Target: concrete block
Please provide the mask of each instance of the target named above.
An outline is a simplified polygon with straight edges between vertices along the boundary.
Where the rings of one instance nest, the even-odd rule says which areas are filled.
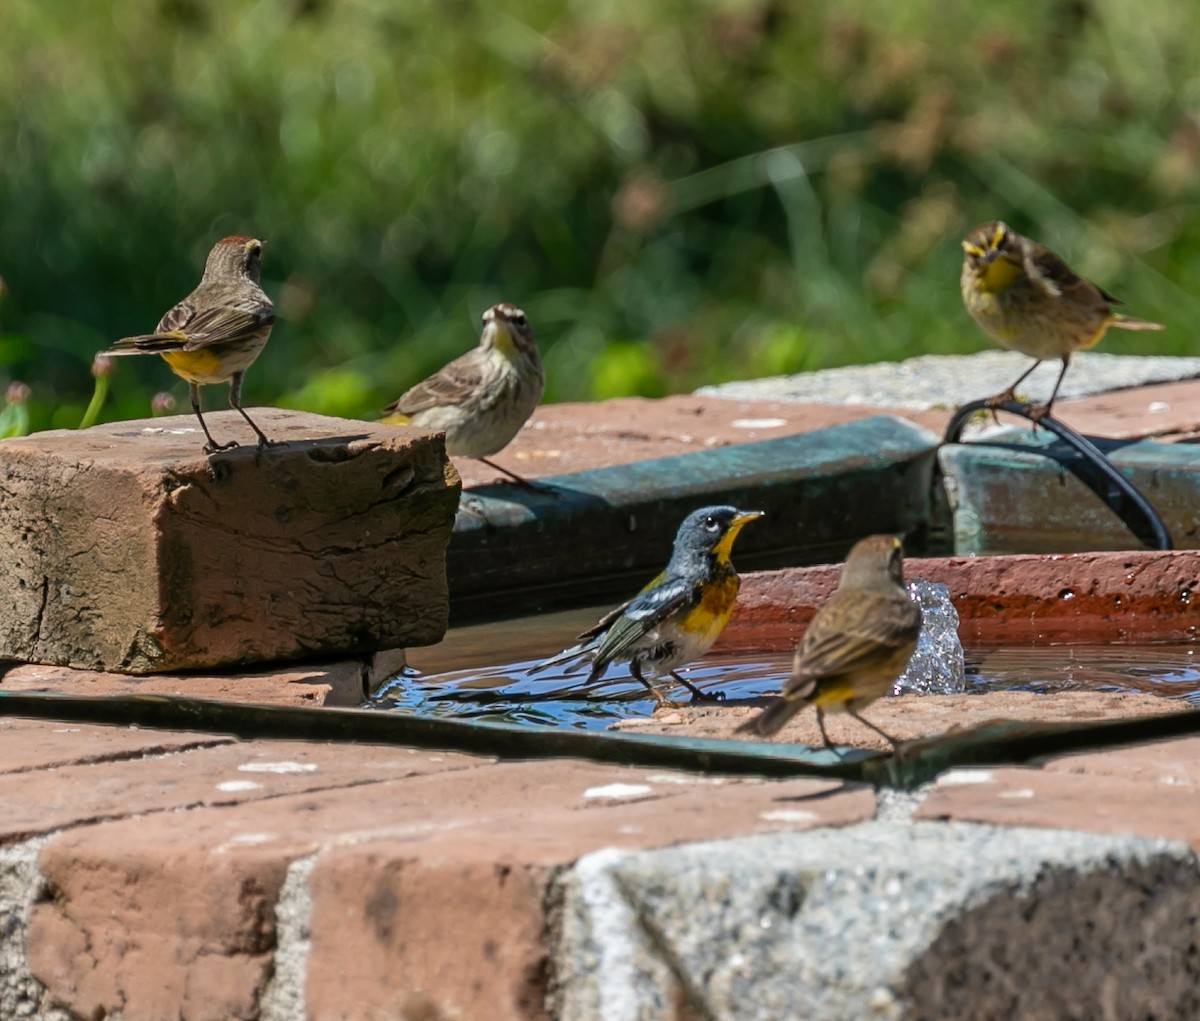
[[[448,622],[445,556],[460,486],[438,434],[270,409],[253,409],[254,418],[279,445],[262,452],[248,445],[206,458],[194,419],[186,416],[106,424],[84,431],[56,431],[0,442],[0,545],[8,559],[0,583],[0,657],[135,674],[363,653],[440,641]],[[216,412],[211,427],[229,434],[240,417]]]
[[[991,438],[987,443],[945,444],[937,454],[953,522],[954,551],[959,554],[1033,553],[1139,549],[1144,547],[1112,510],[1065,466],[1079,456],[1043,432],[1035,436],[1023,430],[1011,432],[1011,439]],[[1151,442],[1094,441],[1159,514],[1177,549],[1200,549],[1200,445]]]
[[[560,1021],[666,1021],[683,1017],[744,1021],[872,1019],[876,1021],[1010,1021],[1015,1018],[1143,1020],[1149,1017],[1182,1021],[1200,1016],[1200,866],[1186,845],[1137,838],[952,824],[871,823],[838,830],[758,837],[631,854],[605,850],[584,858],[561,881],[563,900],[556,936],[552,1014]]]

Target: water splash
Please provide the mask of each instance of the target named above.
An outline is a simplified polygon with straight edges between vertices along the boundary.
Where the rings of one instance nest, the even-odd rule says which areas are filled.
[[[922,626],[916,649],[905,671],[893,686],[892,694],[912,693],[925,694],[958,694],[966,691],[964,650],[958,635],[959,618],[945,585],[912,579],[907,586],[910,596],[922,609]]]

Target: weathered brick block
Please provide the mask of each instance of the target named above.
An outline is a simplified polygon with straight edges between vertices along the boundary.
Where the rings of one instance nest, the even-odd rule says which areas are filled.
[[[140,673],[361,653],[439,641],[448,625],[445,556],[461,487],[438,434],[272,409],[253,409],[255,420],[279,445],[258,453],[249,430],[233,412],[209,414],[210,427],[249,444],[206,458],[194,417],[186,416],[108,424],[83,431],[53,431],[0,443],[0,546],[5,562],[0,579],[0,658]]]

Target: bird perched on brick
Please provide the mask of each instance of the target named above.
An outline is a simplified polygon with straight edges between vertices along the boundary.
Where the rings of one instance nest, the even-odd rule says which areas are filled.
[[[682,666],[703,656],[713,646],[729,619],[741,584],[730,558],[733,544],[743,526],[763,516],[761,511],[744,511],[732,506],[708,506],[690,513],[678,528],[668,566],[633,598],[612,611],[592,628],[578,636],[580,642],[537,665],[529,673],[535,673],[554,665],[578,661],[591,662],[587,682],[595,682],[611,663],[628,663],[631,675],[646,687],[660,704],[672,705],[650,681],[667,675],[691,692],[694,698],[711,698],[675,672]]]
[[[240,413],[257,436],[259,448],[271,444],[241,405],[241,389],[244,374],[265,347],[275,319],[272,302],[259,285],[263,241],[245,236],[229,236],[219,241],[209,253],[201,282],[193,291],[164,315],[152,334],[122,338],[104,353],[110,355],[160,354],[175,374],[188,381],[190,402],[206,437],[204,452],[209,454],[239,446],[234,440],[218,445],[207,428],[201,411],[200,386],[229,382],[229,405]]]
[[[455,359],[412,388],[383,410],[382,423],[411,425],[445,432],[447,454],[477,459],[525,486],[529,481],[488,459],[508,445],[536,408],[544,388],[544,374],[536,342],[524,312],[511,304],[499,303],[485,311],[478,346]]]
[[[960,282],[963,303],[974,321],[1003,347],[1037,359],[1009,388],[987,402],[993,409],[1014,397],[1017,386],[1045,359],[1060,358],[1063,365],[1048,402],[1032,413],[1035,421],[1049,414],[1073,353],[1096,345],[1109,327],[1137,331],[1164,329],[1161,324],[1122,315],[1111,308],[1120,301],[1073,272],[1062,259],[1038,243],[1014,231],[998,220],[974,228],[961,243],[964,253]]]
[[[892,535],[874,535],[857,542],[848,555],[837,588],[814,617],[795,654],[791,675],[777,698],[760,713],[737,729],[766,737],[777,733],[794,715],[810,704],[816,707],[818,724],[826,747],[832,747],[823,722],[826,712],[845,712],[895,745],[896,741],[858,713],[887,692],[906,667],[915,648],[921,625],[921,612],[904,587],[902,544]]]

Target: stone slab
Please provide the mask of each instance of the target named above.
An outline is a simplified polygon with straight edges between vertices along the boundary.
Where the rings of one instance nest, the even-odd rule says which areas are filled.
[[[532,479],[565,474],[782,437],[841,425],[888,413],[940,434],[949,418],[949,411],[915,411],[870,405],[797,404],[779,401],[739,401],[689,395],[673,395],[661,398],[622,397],[603,401],[542,405],[508,447],[493,459]],[[463,478],[464,488],[477,488],[506,479],[480,461],[456,457],[455,464]]]
[[[952,408],[999,393],[1031,365],[1028,356],[994,349],[967,355],[924,355],[900,361],[832,368],[817,371],[707,386],[696,391],[697,395],[745,400],[772,400],[842,404],[869,404],[888,407],[919,409]],[[1090,351],[1075,355],[1059,392],[1062,398],[1067,398],[1200,377],[1200,359],[1170,356],[1129,356]],[[1042,402],[1048,398],[1061,365],[1045,363],[1022,384],[1021,397]]]
[[[1182,1019],[1200,1015],[1200,966],[1194,950],[1200,935],[1200,868],[1193,853],[1177,843],[1071,833],[961,825],[871,823],[848,828],[712,843],[634,854],[603,851],[582,860],[560,878],[563,906],[554,932],[552,1014],[559,1021],[654,1021],[681,1018],[746,1021],[874,1019],[878,1021],[1008,1021],[1019,1018],[1137,1021],[1148,1017]]]
[[[555,404],[538,407],[528,424],[497,459],[526,477],[539,478],[812,431],[884,414],[902,417],[941,436],[951,415],[951,404],[942,397],[939,384],[917,388],[942,406],[920,410],[888,403],[886,392],[871,394],[867,403],[825,403],[820,400],[734,399],[717,387],[717,395],[675,395],[659,399],[621,398],[596,402]],[[1200,433],[1200,379],[1159,382],[1075,397],[1060,396],[1058,416],[1086,435],[1119,438],[1196,438]],[[505,481],[504,477],[479,461],[462,458],[454,460],[467,489]],[[1109,377],[1102,359],[1085,389],[1117,382],[1127,387],[1129,378]],[[1002,374],[988,368],[985,383],[993,394],[1003,388]],[[1152,372],[1149,379],[1174,378],[1180,367],[1169,361],[1165,371]],[[970,426],[972,436],[988,433],[988,423]],[[1058,366],[1047,365],[1046,396]],[[1005,428],[1021,421],[1004,415]],[[885,373],[894,369],[890,363],[876,368]],[[1014,367],[1022,360],[1009,355]]]
[[[233,739],[219,735],[157,731],[66,723],[54,723],[3,717],[0,721],[0,773],[23,773],[66,766],[144,758],[148,756],[175,753],[195,748],[227,744]]]
[[[432,772],[476,767],[490,760],[453,753],[418,752],[408,749],[335,746],[304,742],[242,743],[207,735],[170,735],[155,742],[155,735],[142,733],[143,754],[34,770],[0,773],[0,846],[69,827],[138,814],[159,813],[205,805],[234,805],[303,792],[335,790]],[[56,753],[55,726],[29,724],[7,734],[9,759],[27,763],[46,747],[48,756]],[[100,728],[86,727],[77,736],[81,746]]]
[[[900,741],[910,741],[999,720],[1071,723],[1164,715],[1179,712],[1186,706],[1173,700],[1142,693],[1001,691],[969,695],[905,695],[880,699],[861,714]],[[674,709],[659,709],[648,717],[619,720],[611,729],[626,733],[655,734],[726,739],[735,737],[736,728],[761,709],[736,703],[700,704]],[[881,736],[847,716],[829,714],[826,718],[826,729],[836,745],[887,751],[891,748]],[[781,732],[776,740],[813,746],[822,745],[814,709],[798,713]]]
[[[0,443],[0,546],[12,552],[0,589],[0,656],[12,659],[139,673],[353,654],[438,641],[447,624],[444,556],[460,487],[437,434],[271,409],[253,409],[257,422],[279,444],[261,452],[249,445],[207,457],[201,453],[192,419],[183,416],[42,433]],[[229,432],[231,413],[213,415],[212,429]]]
[[[365,681],[370,679],[370,667],[364,660],[346,660],[333,663],[276,667],[248,672],[157,674],[135,675],[34,664],[15,665],[0,676],[0,692],[47,693],[88,697],[162,695],[208,700],[302,707],[324,706],[357,707],[362,704]]]
[[[1200,851],[1200,796],[1193,786],[1062,769],[1005,767],[956,769],[942,774],[916,812],[917,819],[967,821],[1007,826],[1066,828],[1104,834],[1136,834],[1184,841]],[[1178,748],[1177,742],[1163,742],[1163,746],[1182,754],[1192,749]]]
[[[66,1007],[80,1017],[120,1013],[125,1020],[251,1018],[268,985],[277,938],[273,911],[289,871],[299,861],[318,855],[310,873],[312,946],[306,953],[308,1017],[395,1016],[402,1006],[414,1017],[486,1016],[499,1021],[530,1016],[530,990],[538,987],[537,961],[544,957],[544,892],[554,872],[598,847],[651,848],[706,836],[785,831],[869,819],[875,804],[871,789],[813,780],[766,782],[600,766],[567,760],[554,763],[510,763],[271,797],[237,805],[152,814],[68,830],[48,840],[38,858],[48,891],[31,909],[27,942],[31,973],[47,987],[44,1003]],[[486,953],[489,936],[494,942],[492,965],[466,951]],[[364,750],[342,748],[341,755],[361,758]],[[468,1012],[491,997],[486,1014]]]

